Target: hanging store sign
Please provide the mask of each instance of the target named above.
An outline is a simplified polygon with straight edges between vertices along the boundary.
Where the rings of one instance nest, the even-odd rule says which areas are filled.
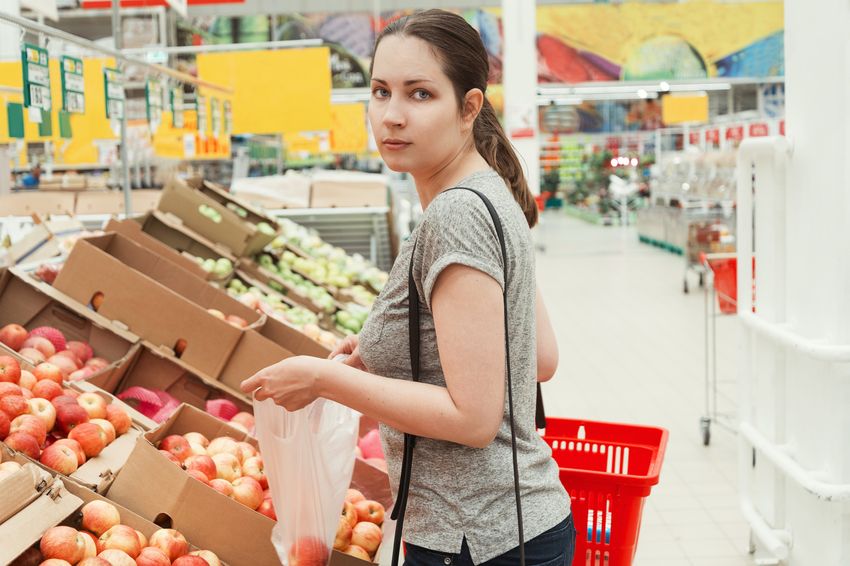
[[[232,106],[231,101],[227,100],[223,102],[224,124],[224,132],[225,136],[230,136],[232,133],[233,118],[232,111]]]
[[[744,137],[744,126],[734,126],[727,128],[725,136],[726,140],[731,141],[742,141]]]
[[[180,129],[184,128],[184,117],[183,113],[184,109],[183,100],[183,93],[182,86],[178,86],[171,89],[170,97],[172,116],[172,127]]]
[[[212,133],[213,137],[218,138],[221,134],[222,108],[217,99],[213,97],[211,98],[210,107],[211,117]]]
[[[705,132],[705,138],[707,143],[718,144],[720,143],[720,133],[719,129],[710,129]]]
[[[205,96],[198,94],[196,95],[197,117],[197,126],[201,139],[205,138],[207,134],[208,119],[207,118],[207,104]]]
[[[767,124],[763,123],[756,123],[750,125],[749,130],[749,137],[765,137],[769,135],[769,128]]]
[[[122,75],[120,70],[112,68],[104,68],[104,82],[106,113],[106,117],[111,120],[121,120],[124,116],[125,96]]]
[[[80,114],[85,113],[85,88],[83,74],[83,62],[79,59],[67,56],[63,56],[61,60],[61,88],[62,92],[63,108],[66,112]]]
[[[690,132],[689,135],[689,144],[692,145],[699,145],[700,141],[700,136],[699,132]]]
[[[49,112],[51,108],[51,99],[48,54],[47,50],[30,44],[24,44],[22,51],[23,84],[24,96],[24,107],[35,108]]]
[[[163,101],[163,90],[160,82],[153,80],[146,81],[146,116],[152,132],[157,130],[162,121]]]
[[[785,120],[781,120],[779,124],[779,129],[780,135],[785,136]]]

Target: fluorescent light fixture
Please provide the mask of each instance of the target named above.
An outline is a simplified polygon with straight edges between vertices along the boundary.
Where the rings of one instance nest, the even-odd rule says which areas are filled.
[[[368,102],[371,96],[371,92],[369,88],[352,88],[348,89],[333,89],[331,95],[331,103],[339,104],[340,103]]]

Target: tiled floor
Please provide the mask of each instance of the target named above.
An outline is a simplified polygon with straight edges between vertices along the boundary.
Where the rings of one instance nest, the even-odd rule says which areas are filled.
[[[747,552],[749,531],[738,510],[736,495],[736,451],[734,434],[713,426],[711,446],[703,447],[698,423],[704,406],[704,298],[702,293],[682,294],[683,258],[639,243],[634,228],[592,226],[549,211],[537,239],[546,249],[537,256],[538,282],[547,301],[559,340],[561,363],[555,379],[543,387],[548,415],[661,425],[669,429],[670,439],[659,485],[653,491],[644,510],[636,566],[741,566],[755,564]],[[718,318],[718,345],[721,410],[733,409],[729,395],[733,390],[736,321],[730,317]]]

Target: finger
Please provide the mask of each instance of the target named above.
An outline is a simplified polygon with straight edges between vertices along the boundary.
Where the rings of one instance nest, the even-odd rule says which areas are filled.
[[[263,401],[270,398],[272,396],[267,392],[266,392],[265,388],[260,387],[253,392],[253,396],[256,401]]]
[[[258,373],[240,383],[240,389],[245,393],[249,394],[263,385],[263,376]]]

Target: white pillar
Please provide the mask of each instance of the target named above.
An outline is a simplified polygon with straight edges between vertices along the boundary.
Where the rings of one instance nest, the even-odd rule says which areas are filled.
[[[0,23],[0,61],[19,60],[21,51],[19,39],[20,39],[20,30],[16,26],[6,23]],[[0,13],[9,14],[15,16],[20,16],[20,4],[19,0],[0,0]]]
[[[534,194],[539,194],[540,190],[538,123],[538,116],[536,102],[537,81],[536,16],[536,0],[502,0],[502,15],[504,42],[504,64],[503,73],[505,112],[505,129],[523,163],[529,186]]]

